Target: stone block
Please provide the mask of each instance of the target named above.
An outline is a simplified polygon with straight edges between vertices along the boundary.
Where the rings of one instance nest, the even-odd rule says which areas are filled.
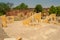
[[[27,19],[22,22],[24,25],[29,25],[30,21],[30,19]]]
[[[42,21],[45,23],[49,23],[49,16],[45,16],[47,17]]]
[[[39,21],[40,23],[41,19],[41,13],[36,13],[38,14],[34,15],[34,19]]]
[[[50,16],[51,20],[56,21],[56,14],[51,14]]]
[[[2,25],[3,27],[7,27],[7,19],[5,15],[4,15],[2,16],[1,17]]]

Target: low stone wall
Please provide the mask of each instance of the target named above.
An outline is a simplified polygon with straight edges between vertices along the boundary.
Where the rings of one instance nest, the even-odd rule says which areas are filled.
[[[7,27],[8,22],[9,23],[13,23],[14,21],[14,16],[8,16],[8,17],[4,15],[2,16],[0,16],[0,23],[2,26],[3,27]]]
[[[26,17],[24,16],[24,18],[22,18],[20,14],[16,16],[5,16],[4,14],[3,16],[0,16],[1,23],[0,24],[2,24],[3,27],[7,27],[7,25],[8,23],[14,23],[14,21],[18,20],[17,21],[20,21],[20,19],[24,21],[22,22],[24,25],[28,25],[31,24],[35,22],[35,23],[41,23],[42,22],[42,23],[52,23],[52,24],[60,24],[60,22],[59,23],[56,14],[52,14],[48,16],[42,16],[42,13],[41,12],[40,13],[29,13],[31,14],[30,17],[27,16]],[[33,14],[35,14],[33,15]],[[32,16],[31,15],[32,15]],[[23,19],[24,19],[24,20]]]
[[[25,25],[28,25],[34,23],[34,24],[38,22],[38,23],[42,23],[40,22],[44,23],[48,23],[51,24],[49,23],[54,24],[58,24],[60,23],[56,20],[58,20],[56,14],[52,14],[48,16],[44,16],[44,17],[45,18],[41,18],[43,17],[41,14],[43,13],[39,12],[41,13],[37,13],[28,18],[22,22],[24,26]]]

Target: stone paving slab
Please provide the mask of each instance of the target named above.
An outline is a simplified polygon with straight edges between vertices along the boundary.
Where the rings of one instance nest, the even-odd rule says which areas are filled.
[[[19,37],[23,38],[21,39],[24,40],[60,40],[60,26],[52,24],[47,24],[43,25],[45,24],[38,25],[38,28],[37,26],[35,27],[27,26],[29,27],[24,26],[19,22],[18,21],[15,23],[13,23],[9,25],[8,26],[7,28],[3,28],[6,33],[9,37],[16,37],[14,38]],[[41,26],[42,26],[42,27],[41,28]]]

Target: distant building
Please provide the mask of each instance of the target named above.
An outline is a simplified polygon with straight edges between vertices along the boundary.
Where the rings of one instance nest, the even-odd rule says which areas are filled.
[[[19,13],[23,13],[25,15],[30,12],[33,12],[34,10],[34,8],[30,8],[23,10],[19,10],[13,9],[7,12],[6,13],[7,16],[15,16]],[[44,8],[44,11],[47,12],[49,11],[49,8]]]
[[[26,15],[27,13],[32,12],[33,12],[34,9],[32,8],[28,8],[30,9],[21,10],[17,10],[15,9],[14,11],[14,9],[7,12],[6,13],[7,16],[13,16],[11,15],[15,16],[19,13],[22,13]]]

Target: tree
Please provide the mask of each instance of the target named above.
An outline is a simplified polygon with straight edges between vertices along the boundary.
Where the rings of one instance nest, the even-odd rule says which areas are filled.
[[[57,16],[60,16],[60,6],[58,6],[56,7],[57,11]]]
[[[56,13],[57,13],[56,7],[52,6],[51,6],[49,10],[49,14]]]
[[[38,13],[38,12],[42,12],[42,8],[43,9],[41,5],[39,4],[37,5],[36,6],[34,11]]]
[[[21,3],[21,4],[15,7],[14,9],[27,9],[28,7],[29,6],[23,3]]]
[[[9,4],[8,6],[6,3],[2,3],[1,1],[0,6],[0,15],[2,15],[6,13],[6,12],[10,10]]]

